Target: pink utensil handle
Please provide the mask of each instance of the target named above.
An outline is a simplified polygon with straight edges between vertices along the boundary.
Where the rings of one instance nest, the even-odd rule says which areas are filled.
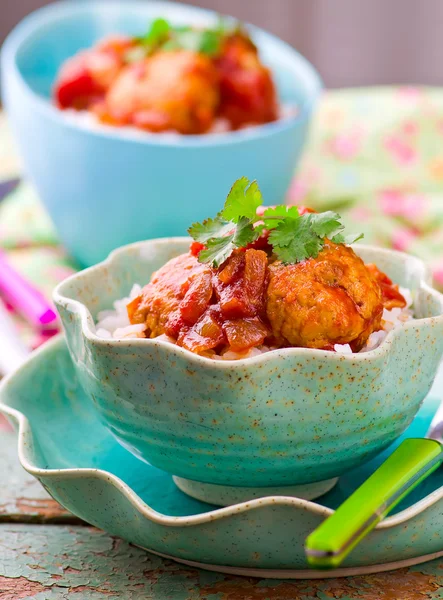
[[[41,293],[37,290],[16,271],[8,262],[3,252],[0,252],[0,291],[12,306],[26,318],[33,325],[43,328],[49,328],[56,325],[57,316],[51,306]]]

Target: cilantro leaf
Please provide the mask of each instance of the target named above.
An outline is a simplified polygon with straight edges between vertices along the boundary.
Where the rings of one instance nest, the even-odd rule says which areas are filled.
[[[160,45],[167,40],[169,36],[171,31],[171,27],[168,21],[162,18],[159,18],[154,20],[151,24],[149,29],[145,36],[139,38],[139,42],[143,45],[153,47]]]
[[[298,219],[299,215],[298,208],[295,206],[288,207],[290,206],[278,205],[280,206],[271,207],[265,210],[262,218],[264,222],[262,229],[273,229],[277,227],[278,223],[285,219],[289,217],[294,219]]]
[[[309,214],[312,229],[320,238],[329,237],[342,231],[344,228],[340,221],[340,215],[332,211],[327,211],[320,213],[313,213]]]
[[[250,243],[256,240],[259,235],[259,231],[255,228],[253,226],[250,220],[243,216],[239,221],[237,225],[236,230],[234,234],[233,241],[236,247],[241,248],[246,246]]]
[[[200,37],[198,51],[209,56],[213,56],[219,53],[221,49],[221,40],[222,36],[216,31],[211,30],[207,30],[202,32]]]
[[[257,239],[265,229],[269,231],[269,242],[277,258],[286,264],[294,264],[309,258],[315,258],[324,247],[326,238],[338,244],[351,244],[361,239],[364,235],[342,235],[344,227],[340,220],[340,215],[332,211],[299,215],[297,207],[279,206],[266,208],[261,216],[257,214],[257,209],[262,203],[262,195],[255,180],[251,183],[245,176],[234,183],[229,193],[222,211],[214,218],[193,224],[188,231],[192,238],[206,246],[199,254],[199,261],[217,267],[227,260],[236,248],[244,248]]]
[[[218,267],[229,258],[236,246],[232,243],[233,235],[228,236],[219,238],[213,238],[207,241],[206,248],[199,253],[198,260],[201,263],[210,263],[214,267]]]
[[[186,49],[210,55],[218,53],[221,47],[221,41],[224,34],[216,28],[214,29],[200,29],[194,28],[188,25],[180,26],[173,26],[166,20],[162,18],[158,18],[152,22],[148,31],[145,35],[134,39],[142,46],[152,51],[160,48],[164,50]],[[130,56],[134,61],[138,55],[134,54]],[[140,59],[143,58],[139,52]]]
[[[143,52],[128,52],[126,62],[130,63],[139,61],[160,49],[166,51],[185,49],[201,53],[211,57],[220,54],[223,42],[228,36],[242,33],[249,38],[242,30],[239,22],[232,19],[226,20],[221,17],[213,27],[199,28],[188,25],[172,25],[166,20],[161,17],[152,21],[146,34],[134,37],[134,41]]]
[[[270,232],[269,240],[277,257],[286,264],[291,263],[297,263],[307,258],[315,258],[324,246],[324,241],[313,230],[311,226],[310,214],[305,214],[297,219],[291,218],[287,218],[279,223],[277,227]]]
[[[214,238],[223,237],[231,233],[235,227],[234,223],[226,221],[217,216],[213,219],[209,218],[201,223],[194,223],[188,230],[189,235],[196,241],[202,243],[206,243],[209,239]]]
[[[257,216],[256,211],[263,201],[261,192],[256,181],[250,182],[248,178],[242,177],[234,183],[228,195],[223,209],[219,215],[225,219],[238,222],[241,217],[245,217],[251,220],[256,220]]]
[[[239,221],[237,225],[231,222],[226,223],[225,227],[229,229],[232,233],[217,237],[212,237],[208,238],[208,232],[200,233],[200,227],[198,223],[192,228],[195,233],[196,229],[200,238],[195,241],[206,242],[206,248],[199,253],[198,260],[202,263],[210,263],[215,267],[220,266],[232,253],[235,248],[241,248],[246,246],[257,238],[258,235],[249,219],[242,217]],[[212,222],[218,221],[215,218]]]
[[[331,241],[337,244],[344,244],[349,245],[354,243],[364,238],[364,234],[363,233],[359,234],[352,234],[344,235],[340,233],[331,238]]]

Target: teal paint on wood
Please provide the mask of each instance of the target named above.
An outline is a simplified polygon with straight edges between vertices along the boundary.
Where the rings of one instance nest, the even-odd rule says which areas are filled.
[[[0,489],[0,522],[8,521],[29,522],[74,522],[79,523],[80,519],[72,515],[51,498],[39,482],[22,468],[19,462],[17,454],[17,435],[9,428],[0,428],[0,472],[1,476]]]
[[[344,600],[435,600],[442,597],[443,575],[443,562],[439,561],[411,569],[363,577],[310,581],[296,581],[264,580],[221,575],[183,567],[171,561],[166,561],[97,530],[80,526],[4,525],[0,526],[0,600],[53,600],[108,600],[113,597],[126,600],[144,600],[153,598],[160,600],[322,600],[337,598]]]

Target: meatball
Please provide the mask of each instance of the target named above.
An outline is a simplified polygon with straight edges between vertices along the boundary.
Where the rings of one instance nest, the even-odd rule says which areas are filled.
[[[280,262],[275,262],[269,266],[270,281],[268,286],[266,311],[272,331],[279,345],[331,349],[336,344],[350,344],[354,351],[360,350],[372,332],[380,329],[383,307],[380,286],[363,262],[350,247],[335,244],[327,241],[325,247],[316,258],[312,258],[297,264],[285,265]]]
[[[128,305],[128,313],[131,323],[145,323],[147,337],[155,337],[171,330],[175,316],[179,314],[179,308],[187,293],[192,294],[191,285],[198,275],[198,280],[206,274],[211,278],[211,270],[209,266],[199,263],[196,257],[189,254],[183,254],[169,261],[153,275],[150,282],[142,289],[142,294]],[[212,285],[210,291],[208,302],[212,293]],[[203,290],[202,297],[206,296]]]
[[[107,120],[113,121],[117,124],[130,124],[154,132],[173,130],[183,134],[200,134],[208,130],[213,122],[219,101],[218,76],[215,67],[209,58],[204,55],[188,50],[161,51],[137,63],[125,67],[106,95],[105,110],[108,116]]]
[[[220,80],[220,114],[229,121],[234,130],[248,125],[266,123],[277,119],[277,95],[270,71],[260,61],[257,49],[248,37],[237,33],[227,38],[224,44],[221,55],[215,61],[219,72]]]

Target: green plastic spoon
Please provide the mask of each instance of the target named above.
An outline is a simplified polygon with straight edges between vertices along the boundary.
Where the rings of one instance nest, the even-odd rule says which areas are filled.
[[[406,439],[392,454],[351,496],[306,539],[305,548],[308,564],[314,568],[336,568],[365,536],[408,494],[443,463],[443,403],[435,415],[428,432],[427,439]]]

